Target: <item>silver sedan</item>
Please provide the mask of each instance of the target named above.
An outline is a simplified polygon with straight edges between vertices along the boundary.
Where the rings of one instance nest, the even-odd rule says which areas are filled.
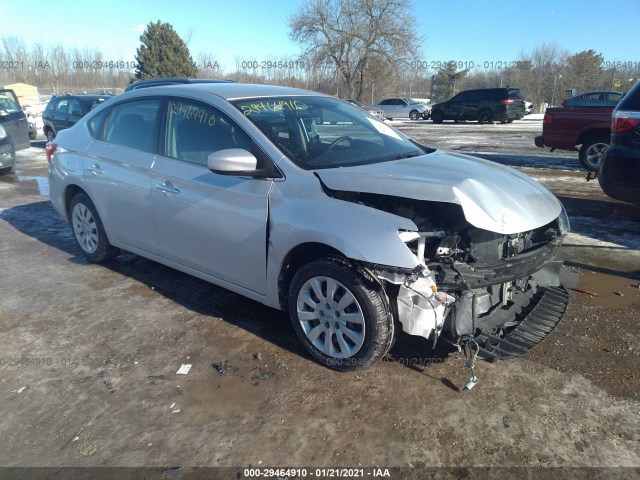
[[[170,86],[137,90],[111,98],[47,144],[51,203],[69,223],[80,250],[93,262],[112,260],[124,249],[219,285],[276,309],[288,310],[298,337],[315,359],[336,370],[364,369],[387,354],[400,330],[435,341],[442,336],[464,343],[473,340],[489,354],[499,356],[510,352],[501,339],[530,319],[524,313],[553,298],[558,310],[559,263],[553,259],[569,226],[561,203],[537,182],[515,171],[483,160],[421,146],[359,108],[315,92],[272,86],[229,83]],[[518,354],[531,348],[538,340],[518,340]],[[548,315],[538,333],[553,323]]]

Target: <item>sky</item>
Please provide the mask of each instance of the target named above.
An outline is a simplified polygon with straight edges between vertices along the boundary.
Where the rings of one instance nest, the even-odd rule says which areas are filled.
[[[132,0],[86,1],[56,0],[53,4],[32,0],[3,0],[1,36],[19,36],[30,45],[38,40],[46,44],[98,48],[105,54],[105,60],[133,61],[140,35],[146,24],[158,20],[171,23],[182,38],[186,40],[193,57],[197,62],[199,53],[210,53],[227,73],[235,70],[236,60],[259,61],[277,60],[299,54],[301,47],[290,41],[287,20],[304,0],[200,0],[166,1]],[[640,0],[618,0],[606,3],[599,0],[413,0],[419,35],[423,36],[421,66],[430,65],[432,61],[455,61],[478,65],[513,61],[544,43],[555,44],[571,53],[592,49],[604,56],[605,61],[640,62]]]

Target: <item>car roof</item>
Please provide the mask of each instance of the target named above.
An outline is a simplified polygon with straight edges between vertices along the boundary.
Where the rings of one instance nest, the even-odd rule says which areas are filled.
[[[156,78],[150,78],[138,80],[128,85],[125,89],[125,91],[161,86],[179,84],[204,83],[236,83],[232,80],[226,80],[197,78],[171,77],[160,77]]]
[[[87,99],[104,98],[111,97],[114,95],[108,94],[99,94],[93,93],[95,94],[65,94],[54,96],[50,100],[66,98],[71,98],[75,97],[76,98]]]
[[[313,91],[288,87],[270,85],[237,83],[194,83],[157,86],[152,89],[148,88],[138,89],[123,93],[122,96],[142,96],[186,94],[202,93],[215,95],[226,100],[237,100],[245,98],[270,97],[279,96],[322,96],[327,97],[328,95]]]
[[[579,95],[576,95],[576,97],[578,97],[586,95],[601,93],[611,93],[623,95],[623,93],[618,91],[608,90],[597,90],[595,91],[589,91]],[[574,97],[573,97],[571,98],[576,98]]]

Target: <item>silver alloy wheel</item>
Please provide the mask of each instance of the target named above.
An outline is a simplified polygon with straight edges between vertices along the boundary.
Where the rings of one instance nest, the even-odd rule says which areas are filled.
[[[82,203],[77,203],[72,210],[72,225],[75,236],[79,244],[84,251],[89,254],[95,253],[98,247],[98,241],[99,239],[97,226],[91,210],[87,206]]]
[[[319,350],[329,357],[338,358],[349,358],[358,352],[364,343],[365,335],[365,324],[362,309],[351,291],[341,283],[331,277],[317,276],[307,280],[299,290],[297,300],[297,314],[298,320],[308,340]]]
[[[601,165],[603,157],[608,147],[608,143],[595,143],[588,148],[586,152],[585,159],[588,164],[597,169],[599,169]]]

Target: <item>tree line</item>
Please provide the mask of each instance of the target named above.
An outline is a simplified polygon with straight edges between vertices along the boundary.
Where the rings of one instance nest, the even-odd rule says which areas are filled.
[[[277,84],[314,90],[329,94],[373,103],[387,96],[429,98],[434,102],[446,100],[460,91],[472,88],[507,86],[522,88],[527,99],[539,108],[544,104],[557,104],[571,92],[582,93],[590,90],[607,89],[626,91],[640,78],[640,62],[609,62],[593,49],[571,53],[554,44],[545,43],[509,62],[493,62],[477,65],[467,61],[427,62],[421,59],[421,38],[417,33],[412,0],[307,0],[287,18],[290,39],[301,47],[301,55],[259,60],[236,57],[235,65],[222,67],[213,52],[199,52],[194,61],[186,43],[168,22],[150,22],[143,33],[134,59],[110,59],[98,48],[83,48],[37,42],[29,46],[19,37],[2,37],[0,52],[0,84],[25,83],[37,86],[41,94],[52,94],[86,92],[118,93],[135,79],[174,76],[227,79],[242,82]]]

